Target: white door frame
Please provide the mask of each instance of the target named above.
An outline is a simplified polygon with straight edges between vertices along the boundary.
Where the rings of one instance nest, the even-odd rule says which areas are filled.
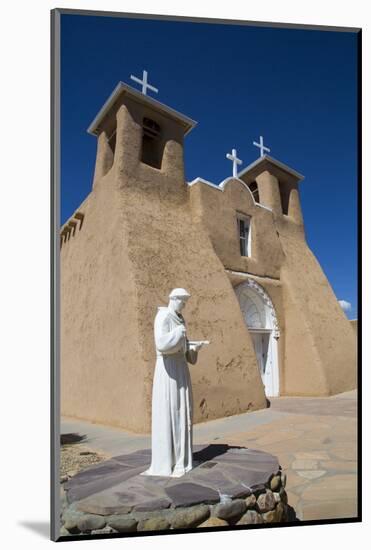
[[[265,289],[253,280],[249,279],[245,282],[238,285],[235,289],[238,300],[249,332],[254,333],[264,333],[269,334],[269,341],[266,362],[265,379],[263,380],[265,387],[265,392],[267,397],[274,397],[279,396],[279,375],[278,352],[278,344],[279,332],[276,314],[273,304]],[[258,308],[253,317],[249,318],[247,313],[251,311],[251,302]],[[251,326],[253,322],[254,326]]]

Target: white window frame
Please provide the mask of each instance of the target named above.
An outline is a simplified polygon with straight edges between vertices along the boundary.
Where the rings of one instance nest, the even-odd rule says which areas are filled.
[[[243,214],[237,213],[237,227],[238,239],[239,249],[241,256],[246,257],[251,257],[251,217]],[[245,230],[245,237],[241,237],[240,230],[240,224],[241,220],[244,224]],[[244,254],[241,253],[241,242],[243,242],[243,248]]]

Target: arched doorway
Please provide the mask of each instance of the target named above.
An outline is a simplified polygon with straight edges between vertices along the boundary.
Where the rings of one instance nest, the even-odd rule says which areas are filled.
[[[246,281],[238,285],[235,290],[245,322],[247,326],[253,342],[262,379],[267,397],[279,396],[279,377],[277,341],[279,337],[279,332],[276,314],[271,299],[263,288],[251,278]]]

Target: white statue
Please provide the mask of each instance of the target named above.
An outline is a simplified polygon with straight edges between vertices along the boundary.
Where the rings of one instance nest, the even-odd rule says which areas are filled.
[[[150,468],[142,474],[147,475],[180,477],[192,469],[192,390],[190,376],[187,363],[196,364],[198,352],[209,341],[191,341],[187,339],[185,322],[181,312],[190,296],[188,292],[180,287],[170,293],[168,307],[159,307],[155,320],[154,333],[157,358],[153,382],[152,403],[152,459]]]

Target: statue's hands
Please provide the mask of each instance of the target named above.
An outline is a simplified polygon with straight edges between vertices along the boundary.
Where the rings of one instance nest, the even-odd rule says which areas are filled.
[[[197,352],[203,347],[203,343],[199,342],[201,343],[197,343],[189,344],[189,350],[192,351]]]
[[[210,341],[206,340],[200,341],[190,341],[188,340],[187,342],[188,348],[191,352],[192,351],[198,352],[201,348],[210,344]]]

